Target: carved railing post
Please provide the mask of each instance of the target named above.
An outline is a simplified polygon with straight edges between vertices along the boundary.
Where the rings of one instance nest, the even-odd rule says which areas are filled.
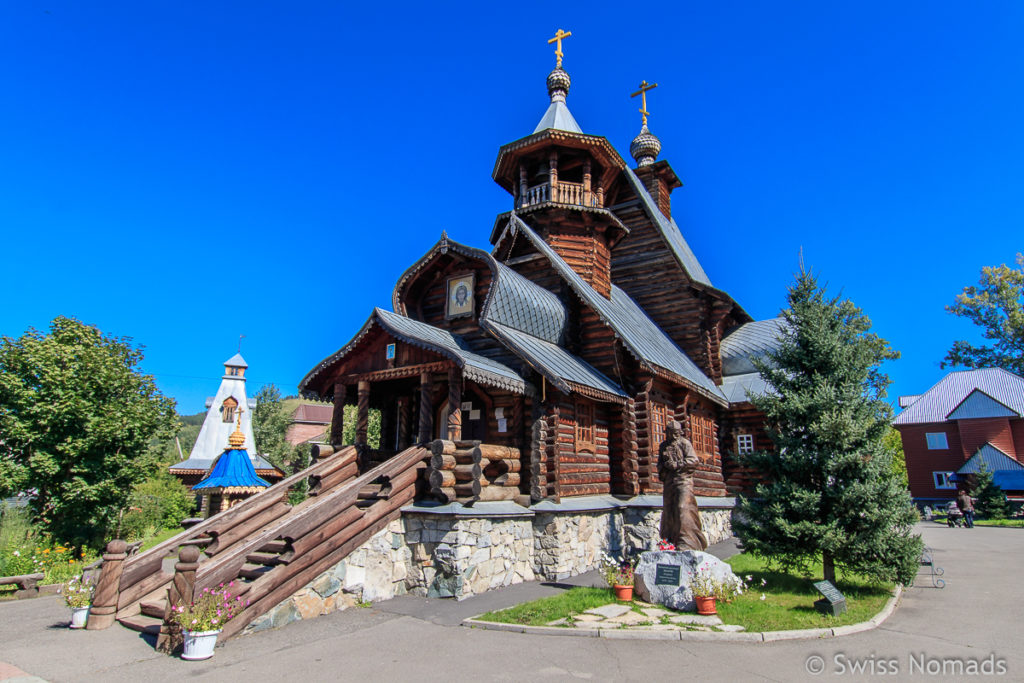
[[[94,593],[87,626],[87,630],[99,630],[108,628],[114,623],[116,616],[120,583],[123,570],[123,564],[127,556],[127,543],[119,538],[109,542],[104,555],[100,575]]]
[[[369,381],[359,380],[357,386],[357,412],[355,442],[357,448],[360,473],[370,470],[369,456],[368,435],[370,393],[371,386]]]
[[[181,627],[173,621],[173,608],[178,605],[191,604],[194,599],[194,594],[196,571],[200,565],[198,561],[200,552],[196,546],[189,545],[181,548],[173,579],[172,585],[168,590],[168,595],[164,617],[157,643],[156,650],[168,654],[173,653],[182,643]]]

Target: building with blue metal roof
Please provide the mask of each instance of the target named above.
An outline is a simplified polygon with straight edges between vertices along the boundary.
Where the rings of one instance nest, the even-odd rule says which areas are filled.
[[[1024,378],[1000,368],[989,368],[950,372],[927,391],[918,395],[899,397],[902,410],[893,422],[902,439],[911,493],[919,501],[937,501],[954,499],[958,486],[969,488],[972,474],[976,474],[982,463],[993,473],[995,482],[1013,497],[1024,497],[1024,464]]]

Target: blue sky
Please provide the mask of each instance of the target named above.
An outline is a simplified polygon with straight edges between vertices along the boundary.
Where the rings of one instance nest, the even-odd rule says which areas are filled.
[[[201,410],[242,333],[252,389],[271,381],[288,393],[315,363],[347,342],[377,305],[387,307],[398,276],[446,230],[457,241],[485,248],[495,214],[511,208],[511,198],[489,178],[498,146],[530,133],[548,105],[544,81],[555,60],[546,40],[559,26],[574,33],[563,45],[573,84],[567,103],[585,132],[606,136],[624,156],[639,127],[638,103],[628,97],[642,78],[660,84],[649,98],[650,126],[685,186],[673,195],[673,213],[714,284],[732,294],[756,319],[777,315],[800,254],[832,287],[855,300],[904,358],[887,366],[895,394],[923,392],[944,374],[937,365],[955,338],[978,338],[972,326],[945,313],[944,306],[987,265],[1011,262],[1024,245],[1022,96],[1024,5],[1016,2],[562,3],[433,4],[292,2],[134,3],[23,0],[0,7],[0,288],[0,334],[17,335],[64,313],[146,345],[145,367],[186,414]]]

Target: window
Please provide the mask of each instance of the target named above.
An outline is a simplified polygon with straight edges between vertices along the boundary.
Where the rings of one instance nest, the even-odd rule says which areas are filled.
[[[231,423],[235,421],[236,411],[238,404],[234,398],[229,397],[222,403],[222,421],[225,423]]]
[[[927,446],[928,450],[947,450],[948,448],[947,436],[945,432],[941,432],[937,433],[926,433]]]
[[[576,409],[576,429],[575,433],[576,447],[577,452],[585,450],[593,452],[594,448],[594,409],[591,403],[578,402],[575,407]]]
[[[649,423],[652,443],[651,444],[652,451],[657,451],[661,444],[666,438],[666,427],[668,420],[668,408],[667,404],[651,401],[650,406]]]
[[[737,454],[749,454],[754,452],[754,444],[753,435],[749,434],[737,434]]]
[[[698,415],[690,414],[691,438],[691,442],[696,452],[711,455],[714,453],[714,424],[711,419]]]
[[[948,479],[954,472],[933,472],[933,477],[936,489],[956,489],[956,484]]]
[[[391,343],[386,346],[386,360],[392,360],[395,358],[396,348],[396,343]]]

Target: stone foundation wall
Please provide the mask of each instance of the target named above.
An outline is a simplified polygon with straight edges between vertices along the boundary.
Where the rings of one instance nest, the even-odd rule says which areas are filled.
[[[487,513],[485,504],[478,504],[479,517],[468,517],[475,509],[465,509],[457,515],[431,513],[429,509],[405,510],[401,519],[392,522],[349,556],[248,626],[245,632],[255,632],[369,602],[385,600],[407,593],[433,597],[452,597],[460,599],[505,586],[537,579],[558,580],[598,568],[603,554],[633,553],[657,548],[661,508],[646,506],[609,506],[605,509],[576,511],[533,511],[522,508],[522,514]],[[717,543],[731,536],[731,508],[702,508],[702,520],[709,543]]]

